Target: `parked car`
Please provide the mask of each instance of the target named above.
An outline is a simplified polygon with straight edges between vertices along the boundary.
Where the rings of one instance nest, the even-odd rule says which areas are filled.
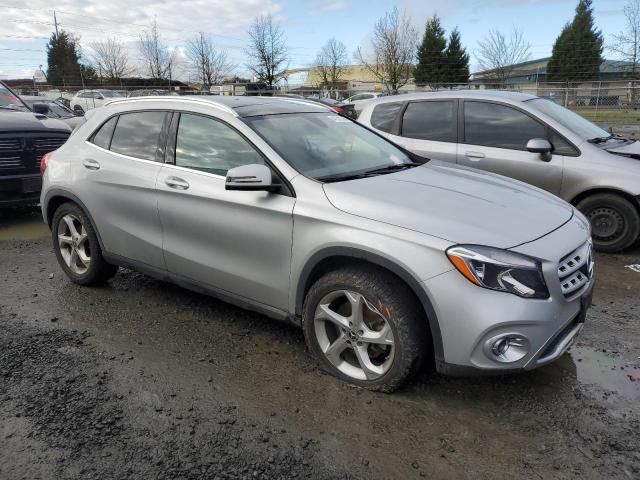
[[[274,97],[216,97],[121,99],[95,111],[62,148],[47,157],[41,201],[43,217],[52,230],[53,248],[61,267],[71,280],[84,286],[109,279],[120,264],[301,326],[309,347],[322,366],[337,377],[366,388],[391,392],[427,361],[444,373],[501,373],[533,369],[558,359],[582,329],[593,287],[593,260],[588,222],[574,207],[550,194],[511,179],[415,156],[358,124],[314,103]]]
[[[83,117],[75,114],[74,111],[58,101],[44,97],[38,96],[23,96],[20,97],[27,106],[33,111],[36,104],[42,104],[47,106],[48,110],[46,114],[49,118],[56,118],[62,120],[70,126],[72,130],[85,120]]]
[[[40,163],[44,155],[54,150],[64,143],[68,137],[70,132],[69,126],[59,120],[49,118],[44,115],[31,112],[15,93],[0,81],[0,208],[7,207],[36,205],[39,200],[41,185]]]
[[[128,97],[154,96],[175,95],[179,93],[164,89],[140,89],[129,92]]]
[[[70,108],[79,115],[83,115],[87,111],[101,106],[105,104],[105,102],[118,98],[123,98],[123,95],[118,91],[103,89],[97,89],[95,90],[81,90],[70,100]]]
[[[578,115],[549,100],[521,93],[489,91],[454,91],[446,92],[413,94],[379,99],[366,106],[358,121],[374,129],[394,142],[418,154],[507,176],[536,186],[557,195],[578,208],[591,221],[595,248],[601,251],[618,252],[637,242],[640,232],[640,142],[613,135]]]
[[[349,117],[355,119],[357,118],[357,116],[354,104],[341,102],[327,97],[323,97],[318,99],[309,99],[310,101],[314,101],[328,106],[331,110]]]
[[[344,100],[343,103],[348,104],[353,104],[356,112],[356,116],[360,115],[365,105],[371,101],[384,95],[383,93],[375,92],[365,92],[353,95]]]

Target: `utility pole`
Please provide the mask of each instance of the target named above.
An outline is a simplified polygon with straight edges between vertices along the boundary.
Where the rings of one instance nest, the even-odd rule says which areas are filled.
[[[59,34],[58,31],[58,26],[56,14],[54,9],[53,13],[54,17],[54,22],[56,35],[56,39],[57,39]]]

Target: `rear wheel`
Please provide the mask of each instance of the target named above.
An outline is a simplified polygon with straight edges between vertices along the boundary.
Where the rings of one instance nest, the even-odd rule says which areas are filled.
[[[56,210],[52,222],[52,234],[53,246],[58,262],[67,275],[73,282],[83,285],[89,285],[105,281],[113,276],[119,267],[109,264],[104,260],[96,234],[86,215],[78,206],[72,203],[65,203]]]
[[[396,277],[378,268],[366,266],[355,266],[327,273],[314,284],[307,295],[303,313],[303,324],[307,345],[323,368],[344,381],[369,389],[390,392],[398,388],[419,369],[425,358],[432,356],[423,310],[408,287]]]
[[[579,202],[577,208],[589,219],[592,229],[592,236],[596,250],[604,252],[618,252],[633,245],[638,239],[640,232],[640,215],[636,207],[630,202],[619,195],[607,193],[601,193],[592,195]]]

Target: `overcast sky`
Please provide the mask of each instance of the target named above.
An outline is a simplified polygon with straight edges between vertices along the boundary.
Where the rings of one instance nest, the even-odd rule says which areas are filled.
[[[246,29],[256,15],[270,13],[281,22],[291,48],[291,67],[309,66],[319,48],[332,36],[344,42],[351,52],[366,43],[375,21],[396,4],[409,13],[416,26],[423,32],[425,20],[435,13],[440,15],[447,33],[456,26],[460,28],[463,42],[472,54],[478,42],[491,27],[508,31],[515,25],[521,29],[531,44],[531,59],[550,55],[553,42],[564,24],[572,18],[577,0],[402,0],[398,2],[375,0],[101,0],[0,0],[0,78],[30,78],[40,64],[46,70],[45,44],[53,29],[53,11],[55,7],[59,26],[79,36],[86,56],[90,55],[90,43],[110,35],[116,36],[128,45],[131,56],[136,63],[140,60],[136,45],[139,34],[155,17],[165,40],[172,47],[183,53],[185,42],[199,31],[210,32],[220,48],[226,49],[238,66],[238,74],[246,74],[244,49],[246,45]],[[627,0],[594,0],[596,20],[606,39],[624,28],[623,7]],[[181,76],[187,79],[188,74],[183,66]],[[476,62],[472,55],[472,71]]]

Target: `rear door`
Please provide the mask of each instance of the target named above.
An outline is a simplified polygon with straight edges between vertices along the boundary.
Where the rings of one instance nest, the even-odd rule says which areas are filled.
[[[529,140],[535,138],[548,138],[547,126],[527,113],[512,106],[488,101],[472,100],[463,100],[463,126],[462,137],[458,152],[458,163],[464,165],[492,172],[525,182],[559,195],[563,176],[563,156],[554,154],[549,162],[543,161],[540,154],[528,152],[526,146]]]
[[[158,181],[159,210],[164,232],[164,251],[168,270],[182,278],[281,310],[287,310],[295,197],[288,192],[272,193],[261,191],[231,191],[224,188],[228,169],[242,165],[267,163],[262,153],[237,129],[215,117],[183,112],[175,115],[168,151],[168,163],[164,165]]]
[[[457,161],[457,136],[458,124],[457,115],[458,101],[454,99],[438,99],[432,100],[411,101],[407,103],[401,116],[395,132],[389,135],[390,140],[394,141],[408,150],[421,156],[453,163]]]
[[[167,111],[154,110],[124,113],[109,118],[88,140],[87,154],[83,160],[83,167],[76,171],[80,178],[73,180],[81,192],[79,196],[91,212],[107,252],[158,269],[165,268],[162,250],[162,233],[158,213],[156,189],[156,181],[162,165],[164,144],[162,140],[168,117]]]

